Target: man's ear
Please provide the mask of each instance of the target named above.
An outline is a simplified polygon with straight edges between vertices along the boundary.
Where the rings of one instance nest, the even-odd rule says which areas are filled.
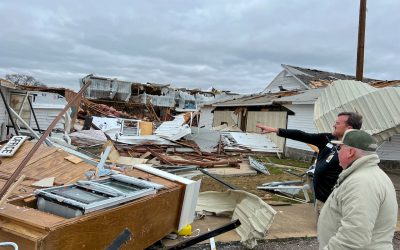
[[[353,148],[349,148],[349,151],[348,158],[351,158],[355,156],[356,152],[357,151]]]

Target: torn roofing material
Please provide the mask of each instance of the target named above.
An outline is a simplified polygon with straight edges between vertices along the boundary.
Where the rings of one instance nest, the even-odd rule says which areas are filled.
[[[349,112],[351,111],[360,113],[363,117],[363,122],[362,129],[373,135],[378,142],[382,142],[395,134],[400,133],[400,111],[398,107],[400,106],[400,88],[393,87],[389,87],[377,89],[361,82],[353,81],[336,81],[323,91],[315,104],[314,111],[314,121],[319,132],[330,132],[337,116],[341,112]]]
[[[282,64],[282,67],[295,78],[302,83],[309,89],[319,88],[329,86],[332,81],[339,80],[355,80],[355,76],[338,73],[325,71],[314,69],[300,67]],[[364,78],[362,82],[369,82],[376,81],[375,79]]]
[[[213,107],[234,107],[255,106],[259,106],[272,105],[274,99],[279,98],[285,96],[289,96],[297,94],[297,91],[285,91],[287,92],[271,93],[262,94],[246,96],[240,98],[236,98],[232,100],[225,101],[212,104]]]
[[[174,117],[176,118],[172,121],[163,122],[156,130],[154,133],[156,135],[174,141],[179,139],[186,135],[190,134],[192,132],[191,131],[190,127],[186,124],[185,123],[185,119],[184,114],[180,115]]]
[[[212,191],[200,193],[195,211],[207,211],[222,215],[232,215],[232,219],[238,219],[241,221],[242,225],[235,230],[241,236],[241,242],[245,243],[248,247],[253,248],[257,243],[257,239],[264,239],[268,232],[268,229],[271,227],[276,211],[257,196],[248,192],[237,190],[229,190],[226,192],[216,192]]]
[[[278,98],[273,100],[273,103],[286,104],[314,104],[320,95],[322,91],[322,89],[309,89],[311,90],[307,90],[300,92],[296,95],[289,96]]]
[[[199,147],[202,152],[216,152],[219,142],[220,142],[221,132],[207,129],[205,128],[193,128],[191,129],[192,133],[190,134],[185,136],[185,139],[189,140],[193,140]]]

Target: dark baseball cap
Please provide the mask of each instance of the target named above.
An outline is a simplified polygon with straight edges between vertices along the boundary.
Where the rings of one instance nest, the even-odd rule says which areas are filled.
[[[376,141],[371,135],[364,131],[355,129],[350,129],[345,132],[343,137],[341,141],[337,140],[334,140],[330,142],[333,144],[343,144],[352,147],[360,149],[366,151],[374,152],[377,148],[377,143]]]

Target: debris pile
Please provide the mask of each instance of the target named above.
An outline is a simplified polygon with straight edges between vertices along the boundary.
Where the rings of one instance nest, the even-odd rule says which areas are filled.
[[[175,230],[180,231],[193,222],[200,188],[200,181],[189,180],[193,176],[206,175],[232,189],[236,188],[218,177],[220,173],[249,173],[255,175],[259,172],[266,175],[270,174],[266,166],[251,155],[261,154],[265,156],[278,154],[282,152],[274,143],[264,135],[239,131],[238,126],[224,125],[212,128],[198,127],[200,117],[195,96],[179,89],[175,108],[171,106],[172,96],[170,87],[151,85],[151,97],[158,106],[154,106],[138,83],[131,86],[134,91],[126,88],[130,83],[119,81],[110,84],[111,94],[103,89],[108,84],[107,80],[85,77],[80,93],[75,93],[70,90],[40,87],[40,91],[33,88],[19,89],[30,100],[30,95],[54,95],[66,103],[52,122],[39,127],[44,122],[36,115],[34,106],[21,105],[14,112],[9,111],[11,121],[24,121],[23,114],[29,113],[36,120],[34,129],[28,124],[11,123],[8,136],[15,135],[0,150],[3,167],[0,174],[2,188],[0,192],[5,209],[0,211],[0,222],[6,220],[24,227],[47,228],[39,236],[32,237],[23,233],[16,238],[17,243],[25,242],[27,237],[38,245],[56,249],[69,237],[69,248],[78,248],[78,239],[83,231],[93,230],[96,241],[83,239],[84,243],[94,249],[108,247],[124,229],[135,235],[138,231],[147,230],[147,236],[128,239],[124,242],[131,246],[146,248]],[[252,248],[258,239],[265,237],[276,213],[268,204],[244,191],[236,191],[240,200],[232,200],[234,209],[233,218],[241,220],[246,226],[238,227],[237,231]],[[255,222],[249,226],[248,221],[252,221],[255,214],[264,214],[268,219],[259,225]],[[248,200],[256,207],[248,217],[241,214]],[[262,185],[263,190],[281,191],[283,187],[274,185]],[[106,235],[94,229],[103,227],[103,222],[112,225]],[[88,94],[81,96],[93,81],[101,84],[91,87]],[[166,94],[169,105],[156,95]],[[60,236],[59,228],[71,233]],[[239,226],[238,222],[228,226],[229,230]],[[77,226],[83,230],[72,233]],[[21,214],[20,206],[27,209]],[[212,230],[209,235],[220,233]],[[201,101],[208,99],[202,96]],[[137,99],[139,95],[146,97]]]

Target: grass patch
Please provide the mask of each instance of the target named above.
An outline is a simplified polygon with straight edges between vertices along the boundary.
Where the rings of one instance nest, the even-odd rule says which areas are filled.
[[[279,159],[279,158],[275,156],[271,156],[269,157],[260,157],[259,159],[264,162],[266,163],[270,163],[271,162],[275,164],[277,164],[289,166],[304,168],[309,168],[311,165],[311,163],[297,160],[286,158]]]

